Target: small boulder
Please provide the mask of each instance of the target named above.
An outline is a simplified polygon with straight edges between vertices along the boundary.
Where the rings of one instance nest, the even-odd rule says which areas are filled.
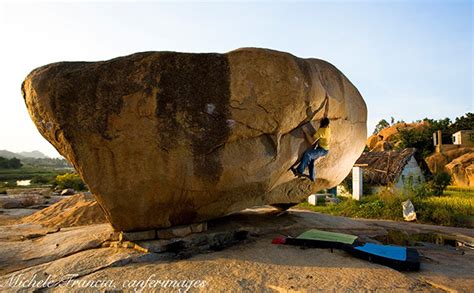
[[[62,190],[60,195],[62,196],[73,195],[75,194],[75,190],[71,188],[67,188],[69,189],[64,189]]]

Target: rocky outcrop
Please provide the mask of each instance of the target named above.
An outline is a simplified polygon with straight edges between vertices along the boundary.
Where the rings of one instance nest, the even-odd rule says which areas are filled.
[[[445,166],[457,158],[469,153],[474,152],[474,148],[468,147],[458,147],[460,148],[455,148],[441,152],[435,152],[425,158],[425,160],[431,172],[434,173],[445,170]]]
[[[474,152],[465,153],[465,154],[455,159],[445,166],[445,169],[451,174],[452,178],[452,184],[458,186],[474,187]]]
[[[442,171],[448,172],[452,178],[452,185],[464,187],[470,186],[474,186],[474,147],[459,147],[440,152],[436,152],[425,158],[425,160],[431,172],[436,173]]]
[[[22,85],[22,89],[28,111],[41,134],[64,156],[70,161],[87,184],[115,229],[126,231],[143,230],[201,221],[217,217],[255,205],[298,202],[314,191],[335,186],[344,179],[363,150],[366,138],[366,106],[359,92],[343,74],[332,65],[320,59],[301,59],[287,53],[263,49],[248,48],[236,50],[225,54],[193,54],[170,52],[145,52],[101,62],[62,62],[43,66],[30,73]],[[316,126],[325,115],[331,119],[332,136],[330,154],[316,163],[318,181],[314,183],[294,176],[288,169],[309,146],[303,138],[302,127]]]
[[[38,224],[47,227],[53,227],[62,228],[87,225],[106,223],[107,222],[105,218],[104,213],[92,195],[88,194],[78,194],[66,198],[46,208],[40,210],[35,213],[21,219],[21,223],[27,223]]]
[[[421,131],[429,126],[429,122],[425,121],[420,122],[408,123],[402,122],[396,123],[389,127],[382,129],[379,133],[371,135],[367,140],[367,146],[370,151],[386,151],[394,149],[398,145],[399,141],[397,136],[400,130],[414,130]]]
[[[374,147],[370,149],[370,151],[379,152],[387,151],[392,150],[394,149],[393,144],[387,141],[385,141],[381,140],[383,141],[378,141],[374,146]]]

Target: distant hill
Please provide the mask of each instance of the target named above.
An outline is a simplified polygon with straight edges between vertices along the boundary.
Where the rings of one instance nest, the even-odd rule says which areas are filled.
[[[36,150],[34,151],[26,152],[28,151],[17,153],[24,157],[31,158],[44,158],[42,159],[50,158],[41,152]]]
[[[10,159],[15,157],[19,159],[24,158],[22,155],[12,152],[5,150],[0,150],[0,157],[4,157],[5,158]]]
[[[13,152],[6,150],[0,150],[0,157],[3,157],[9,159],[15,157],[19,159],[30,158],[34,158],[47,159],[50,158],[41,152],[36,150],[28,152],[26,151],[18,153]]]
[[[68,161],[63,158],[51,158],[39,151],[21,152],[17,153],[5,150],[0,150],[0,157],[10,159],[15,157],[21,161],[23,165],[26,165],[38,167],[64,168],[72,168],[72,165]]]

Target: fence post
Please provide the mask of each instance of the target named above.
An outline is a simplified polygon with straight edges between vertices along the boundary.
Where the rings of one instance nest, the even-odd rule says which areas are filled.
[[[352,170],[352,187],[353,191],[352,194],[352,198],[356,200],[360,200],[362,198],[363,192],[363,172],[362,168],[358,166],[354,166]]]

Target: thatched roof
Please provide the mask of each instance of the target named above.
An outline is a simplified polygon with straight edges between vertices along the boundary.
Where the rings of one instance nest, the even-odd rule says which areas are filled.
[[[370,152],[364,152],[354,164],[367,164],[368,166],[363,168],[364,178],[364,182],[377,185],[387,185],[395,182],[395,181],[401,174],[404,168],[411,158],[415,153],[415,148],[407,148],[401,151],[392,151]]]

